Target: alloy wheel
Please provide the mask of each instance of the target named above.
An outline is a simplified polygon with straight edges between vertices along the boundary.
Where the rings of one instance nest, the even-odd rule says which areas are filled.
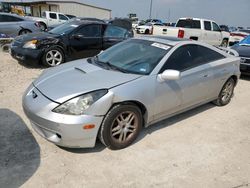
[[[134,112],[128,111],[127,111],[119,114],[114,120],[111,127],[111,134],[112,138],[115,142],[122,143],[126,142],[127,141],[136,133],[136,128],[137,130],[139,121],[137,116]]]
[[[62,52],[60,52],[57,50],[51,50],[47,52],[46,57],[46,62],[49,64],[47,65],[54,66],[58,65],[62,63],[63,57],[61,53]]]

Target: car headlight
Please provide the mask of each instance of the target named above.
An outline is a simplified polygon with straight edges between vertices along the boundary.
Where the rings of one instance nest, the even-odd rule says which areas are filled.
[[[23,48],[35,49],[38,47],[36,45],[38,41],[36,40],[32,40],[27,42],[23,45]]]
[[[53,109],[52,111],[57,113],[71,115],[83,115],[86,110],[95,102],[103,96],[109,91],[105,89],[104,90],[100,90],[85,94],[74,98],[67,101]]]

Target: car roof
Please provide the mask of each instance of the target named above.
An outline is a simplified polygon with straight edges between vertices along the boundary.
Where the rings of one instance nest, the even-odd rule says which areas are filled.
[[[166,44],[173,46],[177,45],[182,42],[185,41],[190,41],[187,39],[182,39],[173,37],[159,36],[143,36],[139,37],[136,37],[143,40],[147,40],[161,43]]]

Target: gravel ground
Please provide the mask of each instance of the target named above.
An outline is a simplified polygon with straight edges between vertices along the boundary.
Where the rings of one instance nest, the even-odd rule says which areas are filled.
[[[250,186],[250,104],[249,100],[250,92],[250,79],[246,77],[240,80],[235,91],[235,95],[231,103],[224,107],[216,107],[211,104],[204,105],[198,108],[161,122],[142,131],[135,144],[125,149],[118,151],[112,151],[104,147],[99,142],[94,149],[63,149],[52,144],[43,139],[32,130],[29,122],[22,111],[21,98],[24,91],[28,86],[42,71],[43,67],[29,67],[19,64],[6,53],[0,53],[0,68],[0,187],[68,187],[177,187],[210,187],[240,188]]]

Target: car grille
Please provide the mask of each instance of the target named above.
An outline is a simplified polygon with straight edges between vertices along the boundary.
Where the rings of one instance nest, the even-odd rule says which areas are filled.
[[[241,63],[248,64],[250,64],[250,58],[245,57],[241,57]]]

